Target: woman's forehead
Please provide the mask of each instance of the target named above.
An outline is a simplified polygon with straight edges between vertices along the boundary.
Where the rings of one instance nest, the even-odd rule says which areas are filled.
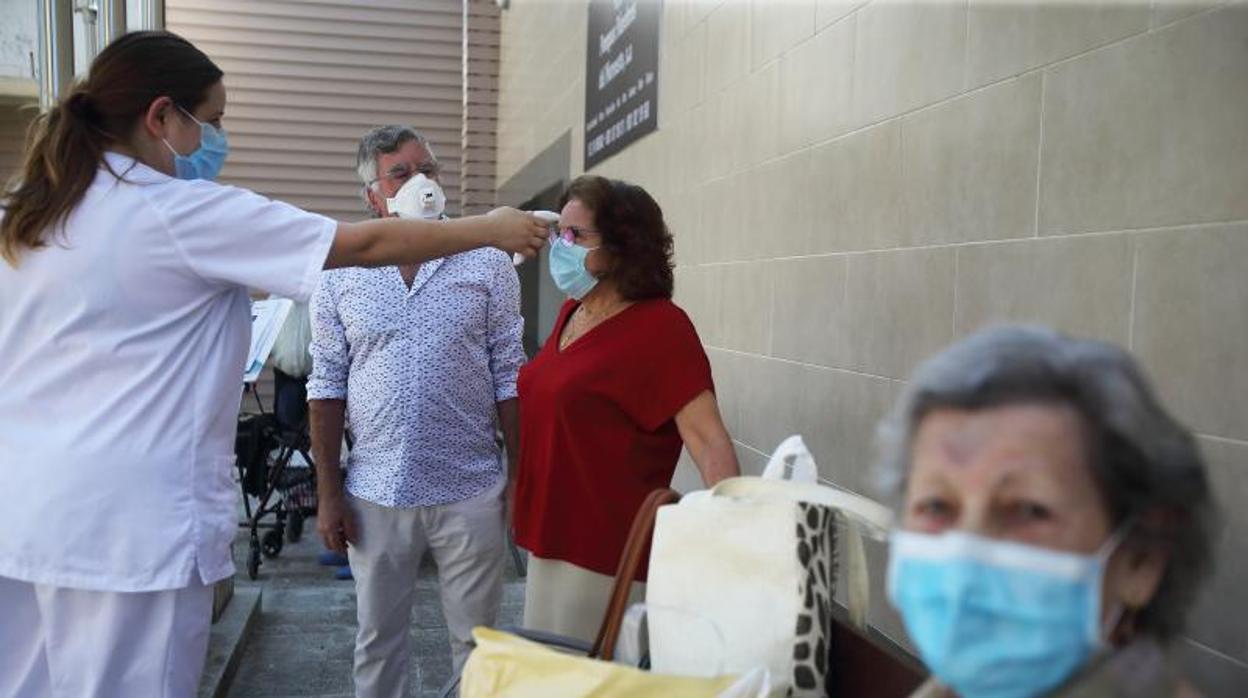
[[[922,418],[916,431],[913,456],[916,474],[929,470],[958,472],[970,469],[989,470],[1018,470],[1067,479],[1089,477],[1081,421],[1076,411],[1065,406],[1047,405],[1015,405],[975,410],[937,409]]]

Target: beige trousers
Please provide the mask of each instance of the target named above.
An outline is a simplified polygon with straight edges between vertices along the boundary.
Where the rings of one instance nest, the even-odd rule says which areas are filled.
[[[528,560],[523,624],[525,628],[554,633],[592,643],[596,638],[610,599],[614,578],[559,560],[541,558],[530,554]],[[645,595],[645,584],[634,582],[631,586],[628,604],[643,602]]]
[[[478,497],[446,505],[404,509],[385,507],[353,497],[347,498],[356,518],[358,542],[349,545],[348,556],[356,584],[358,628],[354,660],[354,682],[357,696],[391,698],[407,695],[410,657],[410,623],[418,568],[426,549],[431,551],[438,570],[442,605],[450,636],[454,672],[458,674],[472,648],[471,631],[476,625],[494,626],[500,606],[505,549],[502,494],[506,480],[501,478],[499,483]]]

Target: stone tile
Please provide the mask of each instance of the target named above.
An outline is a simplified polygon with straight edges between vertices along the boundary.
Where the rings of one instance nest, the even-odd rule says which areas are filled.
[[[902,621],[887,599],[886,590],[886,579],[888,560],[888,548],[886,543],[865,538],[865,547],[869,580],[870,595],[868,608],[867,621],[870,626],[904,649],[917,653],[910,642]],[[844,608],[848,609],[848,559],[846,537],[842,531],[838,542],[838,584],[834,598]]]
[[[703,203],[703,216],[711,216],[709,224],[704,217],[703,256],[705,260],[718,262],[757,259],[760,255],[756,237],[758,232],[750,226],[754,213],[746,203],[761,199],[757,191],[767,188],[758,183],[755,171],[740,171],[726,178],[717,187],[707,190],[706,199]]]
[[[353,692],[352,665],[351,660],[330,662],[314,661],[285,662],[280,667],[274,664],[258,664],[245,655],[229,691],[231,698],[258,698],[270,696],[311,696]]]
[[[850,255],[848,266],[847,298],[850,353],[854,369],[872,374],[901,379],[908,377],[919,361],[936,352],[951,341],[954,279],[954,252],[950,249],[924,249]]]
[[[816,31],[821,30],[844,17],[865,4],[869,0],[816,0]]]
[[[1199,598],[1189,617],[1188,634],[1196,642],[1248,665],[1248,635],[1244,628],[1242,613],[1227,613],[1228,609],[1248,609],[1248,592],[1242,582],[1248,578],[1248,510],[1241,505],[1248,497],[1248,442],[1236,442],[1217,439],[1201,438],[1200,446],[1206,460],[1211,489],[1220,507],[1224,527],[1215,549],[1214,572],[1201,591]]]
[[[815,247],[815,218],[812,202],[815,197],[816,184],[812,177],[810,152],[803,150],[783,158],[774,160],[746,174],[745,198],[732,203],[730,215],[742,215],[746,226],[748,246],[739,255],[747,259],[765,259],[805,254]]]
[[[665,153],[665,167],[671,174],[673,195],[681,196],[694,189],[709,180],[710,157],[708,120],[710,111],[706,102],[701,102],[690,109],[671,129],[671,139]]]
[[[855,21],[851,18],[818,33],[814,38],[801,44],[782,57],[780,71],[780,111],[778,124],[781,152],[786,153],[846,132],[852,127],[853,58]]]
[[[839,487],[876,499],[871,477],[874,449],[875,426],[894,402],[901,386],[899,382],[844,371],[800,366],[801,379],[804,389],[796,397],[800,407],[796,422],[790,427],[790,433],[801,433],[818,465],[820,476]]]
[[[268,636],[315,634],[349,626],[354,626],[356,622],[356,612],[354,607],[346,609],[323,610],[311,615],[306,609],[297,612],[287,611],[267,611],[262,614],[263,627],[260,632]],[[325,573],[330,572],[326,567]]]
[[[898,247],[905,239],[902,227],[903,196],[901,125],[897,119],[812,148],[812,180],[816,188],[812,204],[816,221],[813,244],[807,251],[812,254]]]
[[[682,494],[704,488],[700,474],[687,449],[683,449],[671,482],[671,487]]]
[[[699,276],[700,268],[687,265],[677,264],[674,269],[674,291],[672,300],[687,313],[696,326],[697,309],[702,301],[702,294],[699,285]]]
[[[750,29],[751,43],[751,70],[757,70],[797,44],[813,35],[815,18],[815,4],[809,0],[751,0],[751,25]]]
[[[697,260],[702,263],[727,261],[730,257],[729,252],[737,245],[728,243],[728,237],[737,235],[742,226],[740,222],[732,217],[732,210],[730,203],[735,192],[733,188],[740,181],[731,177],[722,177],[710,181],[700,187],[697,204],[700,209],[700,253]]]
[[[739,430],[742,398],[746,376],[743,371],[744,361],[738,353],[708,347],[706,351],[712,367],[712,373],[721,416],[730,435],[735,435]]]
[[[750,93],[744,82],[734,88],[708,98],[708,110],[706,114],[706,146],[708,150],[706,175],[708,179],[717,179],[734,174],[745,167],[754,148],[747,140],[749,119]]]
[[[734,442],[734,449],[737,455],[740,470],[742,475],[760,477],[767,463],[768,457],[755,449],[738,442]]]
[[[1038,145],[1040,136],[1040,79],[1037,74],[986,89],[902,118],[903,223],[909,243],[928,244],[1025,237],[1034,234]]]
[[[262,597],[262,613],[267,615],[272,612],[319,613],[355,608],[355,591],[352,582],[347,582],[329,589],[318,587],[305,587],[283,590],[282,594],[267,594]],[[321,568],[318,570],[327,580],[332,576],[330,568]],[[313,522],[308,520],[304,527]],[[266,570],[262,567],[262,575]]]
[[[749,75],[741,91],[745,100],[736,106],[744,111],[743,131],[734,135],[730,147],[741,158],[734,161],[738,170],[756,166],[781,154],[781,131],[777,126],[780,120],[780,68],[778,62],[773,62]]]
[[[1149,26],[1150,6],[1144,2],[1122,2],[1118,0],[1088,0],[1076,3],[1004,3],[997,0],[969,0],[967,87],[974,88],[1042,66],[1147,30]]]
[[[1117,234],[1050,240],[1045,239],[958,247],[955,330],[960,336],[985,325],[1004,323],[1036,323],[1052,326],[1076,336],[1100,338],[1124,346],[1128,343],[1132,287],[1133,244],[1129,235]]]
[[[1248,283],[1244,282],[1248,256],[1248,224],[1243,223],[1139,234],[1133,338],[1133,349],[1147,367],[1165,404],[1192,428],[1203,434],[1248,440],[1248,337]]]
[[[725,0],[687,0],[687,9],[686,26],[690,27],[706,19],[709,14],[716,8],[723,4]]]
[[[1190,15],[1227,4],[1228,0],[1152,0],[1151,27],[1157,28],[1190,16]]]
[[[759,262],[719,265],[711,268],[709,291],[714,296],[716,305],[716,322],[719,327],[719,346],[739,351],[761,354],[767,352],[769,339],[773,285],[772,270],[768,264]]]
[[[868,620],[869,624],[901,646],[913,652],[917,652],[910,641],[900,616],[888,600],[886,592],[886,585],[889,553],[887,543],[866,539],[865,545],[870,572],[871,592]]]
[[[739,422],[733,435],[736,440],[762,453],[771,453],[781,440],[798,430],[794,428],[803,418],[800,396],[807,387],[803,382],[806,374],[794,364],[758,356],[740,355],[740,370],[743,379],[737,395]]]
[[[672,52],[676,63],[673,67],[674,87],[667,95],[676,116],[682,115],[695,105],[702,102],[705,94],[708,24],[700,23],[681,39]]]
[[[1212,698],[1234,698],[1242,695],[1244,686],[1248,686],[1248,664],[1236,661],[1189,640],[1181,639],[1176,642],[1175,652],[1177,661],[1184,675],[1200,694]]]
[[[750,64],[749,49],[750,7],[748,3],[734,0],[721,4],[711,12],[707,19],[707,48],[705,89],[708,97],[717,93],[744,77],[749,72]]]
[[[673,238],[674,254],[675,265],[690,265],[700,263],[702,259],[703,235],[701,225],[702,204],[701,199],[702,191],[699,187],[671,193],[665,199],[659,202],[664,212],[664,219]]]
[[[848,314],[846,290],[848,262],[846,255],[775,261],[775,289],[772,328],[772,356],[830,367],[845,367],[851,363],[847,320]]]
[[[1248,70],[1248,5],[1238,5],[1211,12],[1094,52],[1046,71],[1040,204],[1040,233],[1055,233],[1129,229],[1248,218],[1248,118],[1248,94],[1243,77]]]
[[[896,398],[900,384],[885,379],[748,355],[736,355],[734,370],[740,382],[723,394],[726,418],[736,422],[729,427],[735,439],[757,452],[759,473],[767,457],[785,437],[795,434],[802,435],[818,464],[820,476],[842,488],[871,495],[868,476],[872,456],[874,425]]]
[[[867,125],[945,99],[957,93],[962,87],[966,48],[966,7],[964,3],[926,2],[912,3],[875,2],[856,12],[857,24],[854,78],[855,125]]]

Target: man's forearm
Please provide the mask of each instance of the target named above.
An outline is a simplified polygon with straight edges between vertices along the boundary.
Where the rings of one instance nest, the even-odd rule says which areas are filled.
[[[316,465],[318,493],[320,497],[340,496],[342,492],[342,484],[340,464],[341,448],[345,425],[345,400],[309,400],[309,414],[313,459]]]
[[[500,429],[503,434],[505,447],[507,452],[508,468],[508,480],[513,482],[515,475],[515,468],[518,461],[520,444],[519,421],[519,406],[518,399],[505,400],[497,403],[497,410],[499,418]]]

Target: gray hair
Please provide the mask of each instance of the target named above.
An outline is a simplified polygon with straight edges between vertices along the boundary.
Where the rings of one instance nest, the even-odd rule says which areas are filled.
[[[365,189],[375,188],[378,175],[378,155],[394,152],[410,141],[415,141],[422,145],[436,161],[436,157],[428,140],[412,127],[401,125],[387,125],[374,128],[362,137],[357,150],[357,173]],[[367,204],[367,195],[361,193]]]
[[[1088,430],[1088,459],[1114,526],[1130,526],[1125,545],[1164,550],[1170,556],[1157,594],[1136,618],[1136,630],[1166,639],[1180,632],[1196,590],[1211,567],[1218,511],[1210,495],[1204,463],[1192,435],[1162,408],[1136,362],[1121,348],[1101,342],[1074,339],[1042,327],[1004,326],[983,330],[955,343],[919,366],[891,414],[883,420],[877,433],[880,457],[877,467],[879,483],[896,503],[900,499],[910,470],[913,435],[923,417],[939,408],[974,410],[1019,403],[1054,403],[1074,407]]]

